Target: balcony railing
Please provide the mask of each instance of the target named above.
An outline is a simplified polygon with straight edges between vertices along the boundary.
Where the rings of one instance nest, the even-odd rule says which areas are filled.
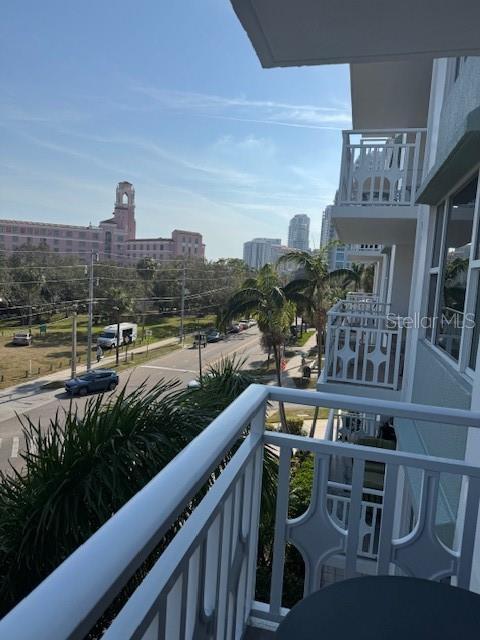
[[[0,622],[1,638],[56,640],[83,638],[130,578],[163,539],[178,515],[192,510],[192,498],[224,461],[218,476],[105,632],[104,640],[125,639],[149,640],[198,638],[236,640],[242,638],[247,625],[273,625],[284,617],[284,580],[286,544],[300,549],[305,565],[304,596],[322,587],[324,570],[333,567],[345,579],[362,573],[410,575],[434,580],[447,579],[459,587],[470,588],[480,494],[480,469],[460,461],[264,431],[266,406],[281,401],[365,415],[388,415],[395,426],[435,423],[436,429],[480,427],[479,413],[264,386],[252,385],[143,489]],[[255,600],[255,587],[264,454],[278,456],[270,592],[263,602]],[[310,505],[304,514],[294,520],[289,517],[291,460],[299,451],[314,457]],[[443,480],[454,476],[461,481],[463,502],[453,523],[449,542],[436,535],[445,518]],[[374,464],[379,470],[381,489],[368,487],[368,468]]]
[[[326,380],[379,387],[396,390],[400,388],[403,369],[403,360],[405,344],[406,330],[400,318],[394,318],[389,315],[389,304],[365,298],[340,301],[328,312],[325,374]]]
[[[421,181],[426,129],[406,129],[398,131],[379,131],[371,130],[343,132],[343,146],[338,205],[411,205],[415,204],[415,195]]]

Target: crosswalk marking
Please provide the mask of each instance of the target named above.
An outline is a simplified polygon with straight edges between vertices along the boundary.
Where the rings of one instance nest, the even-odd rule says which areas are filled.
[[[19,438],[17,437],[13,437],[12,444],[11,458],[15,458],[18,456],[19,446]]]

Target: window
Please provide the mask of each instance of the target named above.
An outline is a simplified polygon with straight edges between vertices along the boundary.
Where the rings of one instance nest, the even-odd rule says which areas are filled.
[[[454,69],[454,82],[457,80],[461,72],[462,68],[465,63],[466,59],[467,61],[467,56],[463,56],[461,57],[457,57],[455,58]]]
[[[426,314],[425,337],[458,363],[461,371],[468,367],[474,370],[480,333],[480,301],[477,293],[480,271],[479,248],[477,210],[478,174],[437,208],[433,241]],[[472,242],[476,244],[472,253]]]
[[[443,255],[443,272],[439,295],[438,317],[438,329],[436,337],[436,345],[443,349],[457,361],[459,357],[460,344],[465,312],[465,301],[472,235],[475,204],[478,179],[475,178],[450,199],[446,227],[446,234]]]
[[[471,342],[470,349],[468,366],[473,370],[475,370],[476,366],[477,351],[478,351],[480,332],[480,292],[478,286],[478,273],[477,276],[477,289],[475,306],[474,313],[474,323]]]

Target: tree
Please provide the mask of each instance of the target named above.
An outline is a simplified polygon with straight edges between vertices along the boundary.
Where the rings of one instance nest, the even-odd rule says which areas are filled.
[[[368,265],[353,263],[350,268],[351,274],[349,278],[347,278],[346,283],[354,285],[354,291],[362,290],[366,292],[372,292],[373,288],[374,273],[375,267],[373,263]]]
[[[234,318],[247,314],[254,315],[257,319],[259,329],[262,335],[262,344],[265,349],[273,352],[278,386],[282,386],[281,374],[282,348],[289,333],[289,328],[294,318],[294,306],[288,299],[284,290],[280,285],[278,275],[273,267],[268,264],[261,268],[256,276],[248,279],[242,288],[230,298],[225,315],[225,321],[230,321]],[[287,429],[283,403],[280,403],[280,414],[283,430]]]
[[[245,282],[243,287],[230,298],[226,314],[227,321],[246,314],[253,314],[257,319],[264,346],[273,350],[278,385],[282,387],[281,376],[281,349],[289,332],[289,328],[293,318],[293,308],[279,283],[278,275],[272,266],[268,264],[258,271],[257,276],[249,279]]]
[[[143,291],[144,299],[142,302],[142,341],[145,337],[145,311],[147,298],[151,296],[152,292],[152,283],[158,270],[158,263],[152,257],[146,257],[137,262],[136,271],[143,285]]]
[[[296,265],[300,270],[297,277],[285,286],[285,294],[288,299],[294,301],[300,297],[302,302],[308,301],[309,308],[311,313],[316,331],[317,345],[317,354],[318,374],[321,374],[321,362],[323,347],[323,337],[326,327],[327,310],[332,306],[334,286],[343,285],[352,278],[352,271],[348,269],[340,269],[329,272],[327,259],[330,246],[328,245],[312,253],[305,251],[292,251],[280,257],[279,263],[288,263]]]

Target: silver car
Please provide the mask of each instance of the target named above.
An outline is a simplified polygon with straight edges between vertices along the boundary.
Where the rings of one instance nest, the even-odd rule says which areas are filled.
[[[20,332],[16,332],[13,337],[12,341],[14,345],[23,346],[27,346],[31,345],[32,341],[32,334],[28,331],[22,331]]]

